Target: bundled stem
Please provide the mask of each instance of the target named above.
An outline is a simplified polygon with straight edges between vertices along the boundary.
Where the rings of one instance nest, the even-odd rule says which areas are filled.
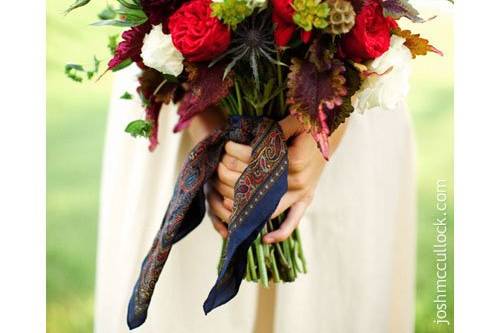
[[[267,233],[277,230],[286,217],[286,212],[274,219],[268,221],[250,247],[247,255],[246,280],[259,283],[268,288],[270,280],[275,283],[286,282],[293,282],[297,277],[299,273],[306,273],[307,271],[299,230],[295,230],[289,238],[279,243],[264,244],[262,240]],[[287,110],[284,91],[285,87],[284,79],[287,68],[281,61],[281,55],[278,50],[275,63],[257,64],[263,67],[258,71],[262,74],[259,80],[254,80],[252,75],[236,77],[234,87],[229,95],[224,100],[222,104],[230,115],[263,116],[279,120],[287,114]],[[223,252],[227,243],[223,242]]]
[[[265,244],[262,240],[265,234],[278,229],[281,223],[285,219],[285,213],[272,221],[268,222],[252,244],[248,250],[245,280],[256,282],[267,288],[271,280],[273,283],[292,282],[298,277],[298,273],[307,273],[306,263],[303,252],[299,229],[296,229],[289,238],[282,242],[270,244]],[[223,243],[223,252],[226,245],[225,240]]]

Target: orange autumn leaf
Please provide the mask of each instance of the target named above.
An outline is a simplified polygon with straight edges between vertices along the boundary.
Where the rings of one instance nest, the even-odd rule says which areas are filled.
[[[429,52],[433,52],[443,56],[443,53],[432,45],[430,45],[428,40],[421,37],[420,38],[420,34],[414,34],[409,30],[403,30],[399,28],[393,30],[394,34],[403,38],[407,41],[403,44],[409,49],[411,53],[413,58],[419,55],[425,55]]]

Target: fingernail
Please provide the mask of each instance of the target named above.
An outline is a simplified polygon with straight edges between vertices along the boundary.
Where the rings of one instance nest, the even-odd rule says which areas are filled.
[[[271,243],[275,240],[271,237],[264,237],[264,242],[269,244],[270,243]]]

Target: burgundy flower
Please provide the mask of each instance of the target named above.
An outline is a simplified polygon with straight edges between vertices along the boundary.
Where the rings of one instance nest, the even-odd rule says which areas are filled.
[[[163,104],[176,103],[180,101],[183,96],[184,91],[179,83],[162,83],[164,79],[163,74],[152,68],[145,67],[138,79],[139,85],[137,89],[138,94],[143,98],[140,99],[147,101],[145,111],[145,119],[152,124],[152,129],[149,138],[150,143],[149,150],[153,152],[159,143],[158,137],[159,123],[159,118],[161,110]]]
[[[149,20],[152,25],[157,25],[161,23],[165,23],[170,15],[182,4],[183,0],[141,0],[141,5]],[[164,29],[166,28],[166,24],[164,24]]]
[[[145,23],[134,27],[122,33],[122,41],[118,45],[116,49],[114,57],[108,62],[109,69],[113,69],[124,61],[130,58],[135,62],[141,67],[144,67],[141,56],[141,49],[143,45],[143,40],[145,35],[151,31],[151,25],[147,22]]]

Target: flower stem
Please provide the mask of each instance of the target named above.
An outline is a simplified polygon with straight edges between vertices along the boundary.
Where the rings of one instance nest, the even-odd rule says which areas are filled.
[[[284,252],[288,262],[290,263],[289,269],[289,273],[291,281],[294,281],[296,277],[296,274],[295,269],[293,263],[292,255],[291,250],[289,239],[287,239],[283,241],[284,247]]]
[[[283,244],[281,243],[276,243],[275,246],[277,250],[279,259],[282,265],[286,267],[286,269],[289,269],[290,265],[290,264],[287,260],[285,254],[284,256]]]
[[[250,268],[250,272],[251,280],[253,281],[257,281],[258,278],[257,275],[255,263],[252,246],[251,245],[248,251],[248,261]]]
[[[257,262],[259,271],[260,281],[263,286],[267,288],[269,287],[267,272],[267,267],[266,269],[265,261],[261,239],[261,234],[259,233],[256,240],[257,249],[256,247],[257,258]]]
[[[247,260],[246,271],[245,276],[245,280],[249,282],[252,281],[250,270],[250,265]]]
[[[240,90],[239,86],[238,81],[239,80],[235,79],[235,87],[237,99],[237,100],[238,115],[243,115],[242,103]]]
[[[275,251],[274,247],[273,247],[270,252],[271,267],[271,271],[273,276],[273,279],[274,283],[280,283],[281,281],[281,280],[278,268],[277,263],[275,256]]]

